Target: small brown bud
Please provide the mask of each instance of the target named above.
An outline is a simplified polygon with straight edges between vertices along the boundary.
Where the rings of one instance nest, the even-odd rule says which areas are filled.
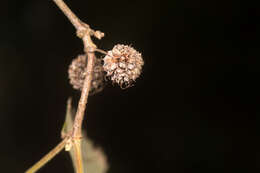
[[[81,90],[82,90],[84,82],[86,75],[87,59],[87,55],[79,55],[78,57],[74,59],[69,67],[68,71],[70,82],[74,89]],[[101,91],[104,87],[104,73],[101,61],[100,59],[95,58],[95,65],[93,70],[91,86],[90,90],[90,94],[94,94]]]
[[[118,83],[122,88],[126,88],[130,86],[139,76],[141,72],[142,67],[144,63],[144,62],[140,53],[133,48],[129,46],[120,44],[116,44],[111,51],[108,51],[108,53],[104,58],[104,63],[103,67],[107,74],[106,75],[111,79],[113,83]]]

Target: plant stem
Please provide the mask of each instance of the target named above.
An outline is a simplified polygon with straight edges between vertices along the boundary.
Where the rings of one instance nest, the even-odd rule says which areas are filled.
[[[80,29],[78,28],[82,27],[82,23],[80,19],[76,16],[64,2],[63,0],[53,0],[56,4],[68,18],[72,24],[73,24],[76,29]]]
[[[81,145],[81,141],[79,140],[75,140],[74,143],[73,147],[75,155],[75,160],[76,158],[75,162],[76,172],[79,173],[84,173],[84,170],[83,172],[84,168],[82,167],[84,167],[82,160],[82,154]]]
[[[88,62],[86,70],[86,76],[82,90],[81,95],[79,102],[73,125],[72,132],[65,138],[53,149],[39,161],[26,171],[26,173],[33,173],[37,171],[49,161],[56,155],[67,145],[73,144],[73,149],[75,150],[76,168],[76,173],[83,173],[82,153],[81,148],[82,124],[86,107],[88,97],[90,89],[92,77],[92,74],[94,66],[96,45],[92,42],[91,36],[95,36],[96,38],[101,39],[104,35],[104,33],[97,31],[92,30],[87,24],[82,22],[69,8],[64,2],[63,0],[53,0],[56,4],[67,17],[76,29],[77,33],[77,36],[81,38],[83,42],[84,46],[84,51],[88,57]]]
[[[66,143],[67,139],[62,140],[54,149],[53,149],[40,160],[32,166],[32,167],[28,169],[25,173],[34,173],[38,170],[43,166],[55,156],[63,149]]]
[[[96,38],[101,39],[104,35],[105,34],[99,31],[95,31],[90,28],[88,24],[82,22],[69,8],[63,1],[64,0],[53,0],[56,4],[67,17],[73,25],[75,27],[77,34],[78,37],[82,39],[84,46],[84,51],[87,55],[88,59],[88,63],[86,69],[86,75],[83,86],[80,99],[78,105],[74,121],[73,126],[72,132],[70,138],[72,140],[73,148],[74,150],[75,148],[76,169],[76,173],[83,173],[82,153],[81,148],[82,126],[85,111],[89,93],[91,85],[93,68],[94,68],[95,56],[94,52],[96,48],[96,46],[93,42],[91,38],[91,36],[95,36]]]
[[[68,18],[72,24],[73,24],[77,31],[77,36],[81,38],[83,42],[84,46],[84,50],[88,57],[88,62],[86,70],[86,76],[81,94],[80,101],[79,101],[77,110],[73,126],[72,136],[71,137],[77,140],[81,138],[82,134],[81,132],[82,128],[82,124],[86,107],[88,97],[90,89],[92,77],[92,73],[94,65],[95,55],[94,53],[96,46],[93,42],[91,38],[92,35],[100,39],[104,36],[104,33],[97,31],[96,32],[91,29],[87,24],[82,22],[69,8],[63,1],[64,0],[53,0],[56,4]]]
[[[86,77],[84,81],[83,87],[78,105],[77,111],[75,117],[73,126],[72,137],[77,138],[81,138],[82,136],[81,132],[82,128],[82,124],[84,116],[86,106],[89,93],[91,84],[92,77],[92,73],[94,65],[95,56],[94,53],[88,53],[88,62],[86,72]]]

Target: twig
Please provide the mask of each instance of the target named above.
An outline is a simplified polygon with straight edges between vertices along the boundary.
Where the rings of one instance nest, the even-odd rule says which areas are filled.
[[[82,126],[85,111],[91,84],[93,68],[94,68],[95,56],[94,51],[99,50],[93,42],[91,36],[101,39],[105,34],[100,31],[95,31],[90,28],[89,25],[81,21],[69,8],[62,0],[53,0],[56,4],[67,17],[76,29],[76,33],[78,37],[82,39],[84,46],[84,51],[88,57],[88,63],[86,69],[86,76],[82,90],[81,95],[79,102],[73,125],[72,133],[67,134],[67,137],[65,138],[53,149],[39,161],[25,172],[28,173],[33,173],[37,171],[49,161],[65,147],[66,150],[70,150],[72,144],[75,151],[76,165],[76,173],[83,173],[82,153],[81,148]],[[103,53],[107,53],[104,50]]]
[[[53,149],[40,160],[32,166],[32,167],[28,169],[25,173],[33,173],[40,169],[43,166],[55,156],[63,149],[66,143],[67,139],[62,140],[54,149]]]
[[[90,28],[88,24],[82,22],[69,8],[63,1],[64,0],[53,0],[56,4],[62,11],[67,17],[76,29],[77,36],[82,39],[84,46],[84,50],[88,57],[88,62],[86,70],[86,75],[83,86],[80,99],[78,105],[77,111],[75,117],[72,132],[70,138],[71,141],[73,145],[73,149],[75,149],[76,166],[76,172],[79,173],[83,173],[82,153],[81,148],[82,126],[82,124],[86,107],[88,97],[91,85],[92,78],[92,74],[94,66],[95,56],[94,52],[96,48],[96,46],[93,42],[91,38],[91,36],[95,36],[96,38],[101,39],[104,35],[105,34],[99,31],[95,31]]]
[[[73,149],[74,149],[75,157],[76,160],[75,161],[76,172],[79,173],[84,173],[84,168],[83,168],[84,166],[82,162],[82,154],[81,145],[81,141],[79,140],[74,140]]]
[[[68,18],[73,25],[76,29],[77,33],[77,36],[81,38],[83,42],[84,46],[84,50],[88,57],[88,62],[86,70],[86,76],[81,94],[80,100],[78,106],[74,122],[72,134],[72,138],[79,139],[82,135],[81,131],[82,127],[82,123],[84,116],[86,106],[90,88],[90,86],[92,78],[92,73],[94,65],[95,56],[94,52],[96,48],[96,46],[93,42],[91,38],[91,36],[95,36],[96,38],[101,39],[104,35],[104,33],[97,31],[92,30],[87,24],[82,22],[69,8],[63,1],[64,0],[53,0],[56,4]]]

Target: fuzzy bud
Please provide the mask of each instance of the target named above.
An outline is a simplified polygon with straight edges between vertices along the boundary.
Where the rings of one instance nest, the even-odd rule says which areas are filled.
[[[79,55],[78,57],[74,59],[69,67],[68,71],[70,82],[74,89],[81,90],[82,90],[84,82],[86,75],[87,59],[87,55]],[[103,90],[104,86],[104,73],[101,61],[100,59],[95,58],[95,65],[93,70],[91,86],[90,90],[90,94],[92,94],[92,95]]]
[[[133,48],[129,46],[120,44],[116,44],[111,51],[108,51],[108,53],[104,58],[104,63],[103,67],[107,74],[106,75],[111,79],[113,83],[118,83],[122,88],[126,88],[130,86],[137,79],[141,73],[142,67],[144,63],[144,62],[140,53]]]

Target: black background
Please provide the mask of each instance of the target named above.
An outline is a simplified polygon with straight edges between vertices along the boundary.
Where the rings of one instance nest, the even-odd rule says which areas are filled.
[[[256,4],[243,3],[239,1],[192,0],[160,1],[123,1],[115,0],[103,1],[65,0],[76,14],[93,28],[103,31],[106,35],[101,41],[95,40],[100,49],[111,50],[116,43],[130,44],[144,55],[145,64],[142,75],[137,81],[134,87],[124,90],[109,84],[103,92],[89,98],[84,124],[91,139],[105,150],[110,166],[109,173],[180,172],[259,172],[259,167],[259,105],[260,87],[259,80],[260,70],[259,51],[260,41],[259,9]],[[82,52],[82,42],[75,35],[75,29],[51,0],[37,0],[9,1],[1,1],[0,8],[0,128],[1,133],[0,150],[0,172],[23,172],[56,145],[60,140],[60,132],[64,119],[67,98],[72,95],[76,107],[80,93],[72,89],[67,79],[67,69],[72,59]],[[38,172],[42,173],[57,172],[69,173],[74,172],[67,152],[63,152]]]

